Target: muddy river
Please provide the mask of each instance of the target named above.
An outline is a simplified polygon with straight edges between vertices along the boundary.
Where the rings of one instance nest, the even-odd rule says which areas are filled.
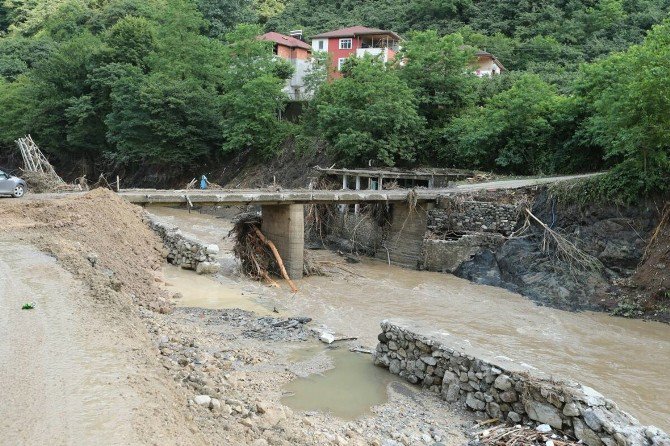
[[[236,274],[229,240],[224,240],[231,226],[230,220],[169,208],[152,208],[151,212],[159,215],[205,242],[218,244],[222,247],[221,260],[225,272],[217,280],[221,288],[220,307],[275,308],[283,313],[309,316],[339,334],[358,337],[362,344],[374,347],[381,319],[398,317],[428,323],[435,328],[467,340],[474,345],[529,364],[558,377],[569,377],[597,389],[646,424],[653,424],[670,432],[670,325],[611,317],[605,314],[589,312],[574,313],[538,306],[522,296],[498,288],[476,285],[451,275],[403,269],[372,260],[353,265],[344,263],[337,255],[322,250],[313,254],[332,267],[328,277],[310,277],[299,282],[300,291],[293,297],[285,286],[279,290],[254,283]],[[187,275],[172,281],[174,286],[189,280]],[[225,295],[233,296],[229,302]]]

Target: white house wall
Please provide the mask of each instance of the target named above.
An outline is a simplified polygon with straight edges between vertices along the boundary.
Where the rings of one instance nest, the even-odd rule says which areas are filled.
[[[328,50],[328,39],[326,38],[324,39],[314,39],[312,42],[312,49],[314,52],[318,51],[322,51],[327,52]],[[323,42],[323,48],[319,48],[319,42]]]

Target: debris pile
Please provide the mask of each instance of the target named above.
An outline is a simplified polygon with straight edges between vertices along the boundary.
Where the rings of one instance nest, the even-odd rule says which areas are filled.
[[[240,260],[242,272],[247,276],[256,280],[261,280],[273,286],[279,286],[270,274],[279,275],[284,278],[294,292],[298,291],[295,285],[288,276],[281,258],[273,242],[264,236],[261,230],[262,217],[257,213],[242,213],[235,218],[233,228],[228,235],[234,237],[235,243],[233,250],[236,257]],[[310,260],[309,256],[305,252],[304,263],[304,274],[308,276],[313,275],[324,275],[323,269],[315,262]]]
[[[30,135],[25,136],[27,137],[17,139],[15,142],[20,150],[24,164],[21,176],[27,183],[32,191],[39,193],[50,192],[55,192],[71,190],[83,190],[82,182],[72,185],[66,183],[57,173],[46,157],[41,151]]]
[[[564,446],[575,445],[579,443],[566,437],[552,433],[551,427],[547,425],[541,425],[535,428],[519,425],[510,426],[502,424],[476,433],[477,444],[491,446]]]
[[[297,288],[287,274],[282,260],[273,242],[265,237],[261,230],[261,216],[255,213],[242,213],[235,219],[233,228],[228,236],[234,236],[236,241],[233,251],[236,257],[240,260],[243,273],[248,276],[257,280],[262,280],[274,286],[279,286],[270,276],[270,272],[279,273],[287,282],[293,292],[297,292]]]

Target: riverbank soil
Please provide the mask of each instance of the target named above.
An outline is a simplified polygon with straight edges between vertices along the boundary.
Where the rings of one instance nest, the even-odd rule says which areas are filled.
[[[161,270],[165,253],[161,242],[143,220],[143,211],[106,190],[96,190],[83,196],[51,200],[0,200],[3,217],[0,277],[4,292],[0,296],[1,340],[0,444],[124,444],[357,445],[464,444],[467,440],[466,429],[472,425],[472,416],[461,413],[429,393],[397,384],[388,386],[387,402],[371,407],[366,415],[350,420],[319,412],[293,411],[281,402],[284,384],[313,372],[325,372],[334,366],[326,357],[298,354],[316,342],[308,319],[291,315],[261,318],[243,310],[174,309],[174,293],[165,286]],[[34,310],[21,310],[24,301],[36,303]]]
[[[644,252],[642,261],[624,289],[628,299],[623,304],[628,306],[619,305],[625,310],[636,312],[641,311],[645,314],[660,314],[665,322],[670,322],[670,203],[667,203],[661,214],[660,222],[653,231],[648,244]]]
[[[528,297],[540,304],[567,310],[584,310],[605,311],[620,316],[650,319],[666,322],[670,321],[670,297],[667,292],[670,276],[668,257],[668,224],[660,224],[663,206],[667,197],[629,206],[605,205],[579,205],[559,199],[544,187],[527,198],[517,202],[519,209],[518,231],[494,249],[483,249],[458,267],[454,274],[477,283],[505,288]],[[586,256],[592,264],[568,259],[566,255],[559,253],[552,241],[547,245],[546,230],[530,217],[524,230],[519,232],[526,218],[525,208],[559,236],[570,242]]]

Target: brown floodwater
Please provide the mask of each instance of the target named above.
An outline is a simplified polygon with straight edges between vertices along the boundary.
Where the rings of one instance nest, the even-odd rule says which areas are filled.
[[[510,358],[524,362],[555,376],[571,378],[590,386],[612,399],[642,422],[670,431],[670,325],[615,317],[600,313],[588,312],[574,313],[538,306],[526,298],[502,289],[474,284],[451,275],[404,269],[373,260],[365,260],[357,265],[344,264],[327,277],[312,277],[298,281],[299,292],[293,297],[286,287],[277,290],[234,276],[239,289],[254,290],[259,294],[248,293],[249,300],[267,307],[269,301],[283,312],[311,316],[317,322],[342,335],[357,336],[363,344],[374,347],[381,319],[398,317],[419,322],[466,340],[472,344]],[[209,243],[227,233],[231,222],[209,216],[162,208],[162,212],[186,233],[190,232]],[[342,262],[334,253],[322,251],[316,255],[330,262]]]

